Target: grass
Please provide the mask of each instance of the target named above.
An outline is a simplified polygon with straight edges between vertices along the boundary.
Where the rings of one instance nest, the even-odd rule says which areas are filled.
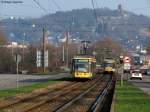
[[[127,82],[124,82],[124,86],[122,88],[119,83],[118,85],[117,83],[116,96],[116,104],[115,106],[116,112],[149,112],[150,110],[150,96],[147,95],[142,92],[144,91],[142,91],[136,87],[131,84]]]
[[[32,73],[32,75],[55,75],[61,73],[68,73],[64,71],[54,71],[52,72],[48,72],[42,73],[44,72],[38,73]]]
[[[27,93],[31,92],[36,89],[41,88],[42,88],[46,87],[51,84],[55,84],[61,81],[48,81],[46,82],[42,82],[30,85],[31,86],[27,86],[19,87],[18,91],[17,88],[2,90],[0,90],[0,98],[6,97],[13,96],[20,93]]]

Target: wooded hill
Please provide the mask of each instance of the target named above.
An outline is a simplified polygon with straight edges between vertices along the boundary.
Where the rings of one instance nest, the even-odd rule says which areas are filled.
[[[105,37],[112,37],[113,39],[118,41],[128,46],[133,47],[133,45],[141,44],[147,42],[144,40],[148,37],[142,33],[141,33],[145,28],[149,28],[150,26],[150,18],[143,15],[137,15],[133,13],[125,11],[124,10],[123,15],[117,10],[111,10],[107,8],[103,8],[101,9],[97,9],[96,11],[98,22],[96,22],[94,11],[91,9],[78,9],[70,11],[64,12],[55,12],[57,13],[47,15],[40,18],[32,19],[23,19],[19,18],[15,19],[6,19],[2,20],[0,24],[7,35],[8,39],[12,41],[17,41],[22,42],[23,37],[26,41],[37,43],[35,42],[40,42],[40,41],[42,37],[42,29],[45,28],[50,31],[49,32],[49,41],[53,43],[58,42],[59,39],[64,38],[65,31],[70,31],[71,37],[72,39],[76,39],[77,41],[84,40],[89,40],[93,42],[101,39]]]

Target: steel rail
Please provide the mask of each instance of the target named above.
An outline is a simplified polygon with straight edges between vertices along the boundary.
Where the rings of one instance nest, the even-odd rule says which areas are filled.
[[[55,92],[60,92],[60,93],[55,95],[55,96],[48,98],[45,100],[38,102],[34,105],[33,105],[30,107],[24,109],[18,110],[16,111],[21,112],[29,112],[34,109],[45,104],[46,103],[57,98],[66,94],[70,92],[71,91],[70,87],[71,88],[75,87],[79,84],[81,83],[76,83],[72,85],[67,88],[57,91]],[[65,92],[64,93],[64,91],[65,91]],[[50,94],[51,94],[51,93],[50,92]],[[53,93],[52,92],[52,94],[53,94]]]
[[[39,94],[32,96],[27,97],[27,98],[16,99],[15,98],[13,102],[9,102],[8,100],[8,103],[6,105],[0,106],[0,109],[4,109],[10,107],[10,106],[20,104],[18,103],[23,102],[34,99],[38,97],[41,97],[51,93],[52,92],[62,91],[60,90],[55,91],[55,89],[53,90],[51,90],[47,92]],[[68,85],[64,85],[63,87],[63,91],[64,90],[70,87],[74,85],[76,85],[75,81],[73,84],[72,84],[68,87]],[[58,87],[58,89],[59,89],[59,88]]]
[[[90,92],[91,90],[94,89],[97,85],[99,81],[103,80],[103,78],[101,80],[97,80],[94,85],[79,95],[77,96],[68,102],[69,102],[61,106],[60,107],[54,110],[54,112],[62,112],[70,106],[71,106],[73,103],[82,98],[84,95],[86,95],[87,93]],[[104,77],[104,76],[103,76]]]
[[[62,96],[63,96],[70,93],[72,90],[73,89],[68,89],[70,90],[66,90],[66,91],[61,93],[61,94],[56,95],[51,98],[48,99],[38,104],[37,104],[31,108],[25,109],[27,110],[19,111],[20,112],[29,112],[40,106],[44,105],[46,103],[50,102],[50,101]],[[94,83],[94,84],[98,81],[92,83]],[[86,82],[89,83],[89,82],[90,81]],[[89,86],[89,85],[88,84],[88,86]],[[58,108],[59,108],[59,107],[58,106]]]
[[[111,79],[108,83],[107,85],[102,92],[102,94],[101,92],[92,106],[89,110],[89,112],[97,112],[100,106],[104,100],[107,95],[108,95],[109,91],[108,91],[111,87],[113,83],[113,79]]]

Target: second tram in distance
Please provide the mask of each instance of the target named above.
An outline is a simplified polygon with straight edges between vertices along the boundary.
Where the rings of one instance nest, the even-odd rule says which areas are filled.
[[[104,73],[113,74],[116,72],[116,61],[114,59],[110,58],[106,59],[105,59],[103,63],[104,69]]]

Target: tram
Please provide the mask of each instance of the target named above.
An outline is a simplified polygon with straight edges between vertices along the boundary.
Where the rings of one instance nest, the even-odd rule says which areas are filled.
[[[89,56],[75,56],[72,61],[72,74],[74,78],[89,78],[89,79],[93,77],[95,77],[96,73],[96,61],[95,57]]]
[[[104,64],[103,62],[104,69],[104,73],[108,73],[113,74],[116,72],[116,68],[115,70],[116,66],[116,61],[114,59],[110,58],[106,59],[104,59]]]

